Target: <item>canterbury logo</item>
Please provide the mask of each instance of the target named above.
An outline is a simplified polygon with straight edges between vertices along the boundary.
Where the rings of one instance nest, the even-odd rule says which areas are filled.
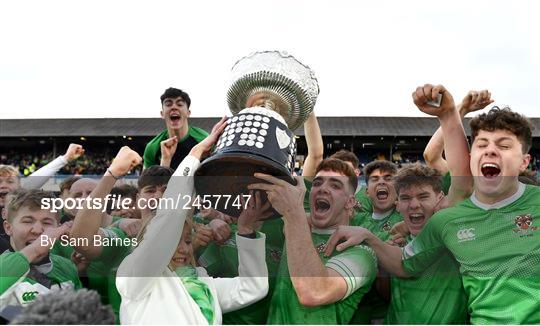
[[[466,229],[462,229],[457,232],[458,243],[459,242],[468,241],[476,239],[475,238],[475,228],[468,228]]]
[[[26,292],[22,294],[22,300],[25,302],[33,301],[39,292],[37,291],[34,291],[30,292]]]

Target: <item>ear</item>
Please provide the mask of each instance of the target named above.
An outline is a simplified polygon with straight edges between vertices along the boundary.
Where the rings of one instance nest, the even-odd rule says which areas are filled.
[[[347,200],[346,205],[345,203],[345,208],[348,210],[353,210],[356,205],[356,199],[354,195],[350,195]]]
[[[187,110],[188,113],[187,114],[188,117],[190,117],[191,113],[191,111],[189,107]]]
[[[162,110],[161,108],[160,114],[161,118],[165,119],[164,114],[163,108]]]
[[[437,200],[436,204],[434,208],[434,212],[436,212],[444,208],[448,207],[448,203],[447,198],[441,190],[436,196]]]
[[[531,158],[530,154],[524,154],[522,158],[522,162],[520,166],[520,172],[522,172],[526,170],[529,165]]]
[[[4,228],[6,235],[11,236],[13,232],[12,231],[12,227],[11,223],[10,223],[6,220],[4,220],[3,223]]]

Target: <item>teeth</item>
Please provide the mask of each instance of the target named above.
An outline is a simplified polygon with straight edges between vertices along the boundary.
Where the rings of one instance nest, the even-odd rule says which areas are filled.
[[[495,168],[499,169],[499,166],[495,164],[491,163],[486,163],[482,165],[482,168]]]

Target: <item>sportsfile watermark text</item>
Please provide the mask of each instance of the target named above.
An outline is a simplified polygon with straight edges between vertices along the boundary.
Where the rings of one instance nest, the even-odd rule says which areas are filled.
[[[234,206],[238,209],[245,209],[252,197],[250,194],[233,196],[231,195],[211,195],[195,196],[179,194],[176,198],[148,198],[140,197],[135,201],[127,197],[120,197],[114,194],[110,194],[103,198],[68,198],[64,199],[60,198],[43,198],[41,201],[41,209],[48,210],[52,212],[58,212],[64,209],[75,210],[86,209],[99,210],[105,213],[108,209],[112,210],[129,209],[135,204],[137,208],[154,210],[159,209],[182,209],[191,210],[192,208],[205,209],[215,209],[222,202],[225,208]]]

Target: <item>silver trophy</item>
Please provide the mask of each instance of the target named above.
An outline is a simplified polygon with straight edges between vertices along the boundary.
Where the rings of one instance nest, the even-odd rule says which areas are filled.
[[[296,141],[292,131],[301,126],[312,112],[319,92],[318,83],[312,70],[287,53],[275,51],[265,51],[252,54],[239,60],[232,68],[232,82],[227,94],[228,104],[233,116],[228,120],[228,124],[217,143],[212,155],[202,163],[196,174],[195,185],[197,193],[208,198],[220,198],[220,196],[230,196],[234,198],[248,193],[246,185],[261,180],[253,178],[253,173],[260,172],[270,174],[294,183],[293,175],[296,152]],[[213,208],[233,216],[238,216],[242,210],[238,206],[227,205],[222,201],[211,199]]]

